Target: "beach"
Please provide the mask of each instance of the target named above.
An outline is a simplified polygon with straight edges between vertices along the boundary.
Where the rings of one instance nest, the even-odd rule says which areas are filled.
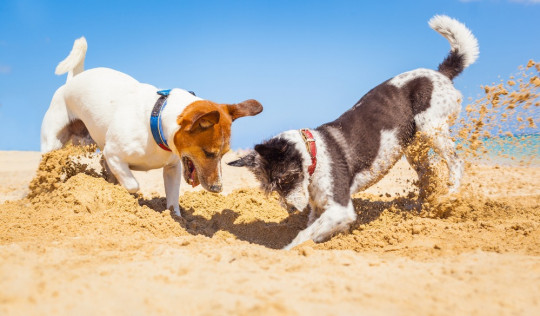
[[[423,314],[449,315],[462,314],[509,314],[532,315],[540,313],[540,166],[477,164],[468,166],[460,195],[427,207],[415,203],[415,173],[402,158],[387,176],[367,191],[356,194],[353,200],[359,218],[349,230],[319,244],[309,241],[290,251],[281,250],[307,223],[307,213],[289,214],[279,206],[276,195],[266,196],[258,190],[258,183],[247,170],[225,165],[242,153],[232,152],[223,157],[224,193],[212,194],[182,183],[180,201],[182,217],[173,216],[166,210],[161,170],[135,173],[141,184],[141,194],[131,195],[123,188],[98,177],[76,172],[67,179],[54,178],[55,169],[41,166],[37,175],[40,153],[2,151],[0,155],[0,274],[0,313],[6,315],[51,314],[60,315],[131,314],[189,314],[206,315],[227,314],[250,315]],[[61,165],[66,156],[65,152],[49,159],[50,163]]]
[[[0,316],[39,315],[226,315],[255,316],[384,315],[540,315],[540,40],[540,0],[387,2],[373,1],[186,1],[150,2],[12,1],[0,1],[0,182]]]

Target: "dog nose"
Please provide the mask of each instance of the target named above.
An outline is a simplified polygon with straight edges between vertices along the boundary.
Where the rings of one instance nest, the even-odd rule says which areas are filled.
[[[216,193],[218,193],[222,191],[222,186],[221,184],[219,185],[214,185],[210,186],[209,191]]]

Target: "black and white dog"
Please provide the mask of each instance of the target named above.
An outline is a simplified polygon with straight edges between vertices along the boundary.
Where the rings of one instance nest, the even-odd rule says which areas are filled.
[[[458,115],[461,107],[462,94],[452,85],[452,80],[477,59],[479,52],[477,40],[466,26],[454,19],[444,16],[435,16],[429,22],[430,27],[441,34],[450,42],[451,50],[449,54],[439,66],[437,71],[426,69],[418,69],[403,73],[379,85],[367,93],[349,110],[334,121],[320,126],[313,130],[293,130],[284,132],[256,146],[254,151],[229,165],[249,168],[261,183],[262,189],[267,192],[276,191],[289,209],[303,210],[310,207],[309,225],[284,249],[289,249],[310,239],[319,242],[325,240],[333,234],[347,229],[356,218],[350,195],[367,188],[381,179],[404,153],[421,178],[425,174],[425,159],[415,159],[411,153],[404,150],[414,141],[429,141],[435,151],[447,164],[449,171],[450,193],[455,192],[459,187],[463,171],[463,163],[456,154],[454,144],[449,131],[449,121]],[[321,216],[315,220],[315,214],[322,212]]]

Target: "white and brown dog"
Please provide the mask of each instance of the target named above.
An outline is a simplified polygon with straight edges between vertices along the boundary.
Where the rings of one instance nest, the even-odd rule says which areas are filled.
[[[42,123],[41,134],[41,153],[61,148],[74,137],[81,143],[96,143],[101,150],[109,168],[120,183],[130,192],[138,192],[139,184],[130,170],[145,170],[163,168],[167,206],[180,216],[178,201],[182,163],[186,181],[194,187],[200,183],[207,190],[219,193],[222,189],[220,160],[229,149],[232,121],[240,117],[257,115],[263,108],[256,100],[248,100],[237,104],[227,105],[204,100],[185,90],[177,89],[160,91],[152,85],[141,83],[126,74],[107,68],[97,68],[84,71],[84,62],[87,45],[84,37],[76,40],[69,56],[56,67],[56,74],[68,73],[67,82],[56,91]]]
[[[246,166],[255,174],[266,192],[276,191],[287,207],[300,210],[311,209],[308,225],[285,249],[289,249],[309,239],[319,242],[329,238],[333,234],[347,229],[357,216],[352,205],[351,195],[372,185],[382,178],[404,153],[421,178],[425,175],[425,159],[419,160],[404,150],[421,135],[432,140],[433,149],[445,160],[449,170],[450,193],[458,189],[463,171],[463,163],[457,155],[449,130],[449,120],[460,112],[462,95],[454,87],[451,80],[477,59],[479,52],[477,40],[466,26],[448,16],[434,16],[428,24],[450,42],[451,50],[449,54],[439,66],[438,71],[427,69],[418,69],[403,73],[377,86],[360,99],[353,107],[333,122],[327,123],[312,130],[293,130],[284,132],[254,147],[255,151],[229,164],[233,166]],[[315,220],[315,214],[322,212],[321,216]]]

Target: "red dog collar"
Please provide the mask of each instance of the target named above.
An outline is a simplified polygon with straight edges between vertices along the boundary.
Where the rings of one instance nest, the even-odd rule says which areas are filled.
[[[308,172],[310,176],[314,173],[317,163],[317,156],[316,158],[317,152],[316,143],[314,138],[310,130],[308,129],[301,129],[300,132],[305,143],[307,150],[311,157],[312,164],[308,167]]]

